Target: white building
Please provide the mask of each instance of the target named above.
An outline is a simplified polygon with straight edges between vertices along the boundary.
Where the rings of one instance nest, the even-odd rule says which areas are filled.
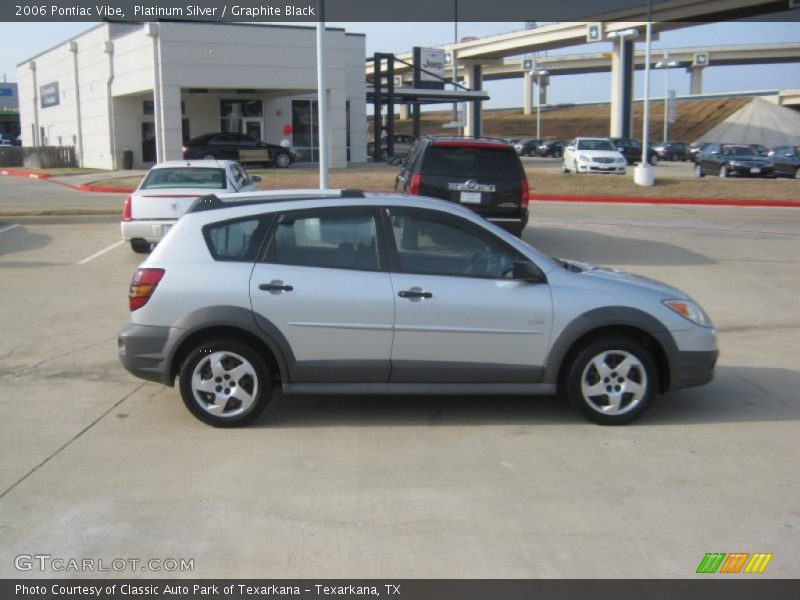
[[[74,145],[82,166],[107,169],[121,169],[124,150],[133,151],[133,167],[145,167],[154,162],[181,158],[182,141],[208,133],[239,130],[274,144],[287,138],[305,161],[315,162],[318,157],[316,101],[316,37],[314,28],[271,25],[162,22],[138,24],[103,23],[18,65],[19,100],[23,145]],[[365,36],[328,28],[326,35],[330,167],[343,167],[351,162],[365,162],[367,128],[364,65]]]

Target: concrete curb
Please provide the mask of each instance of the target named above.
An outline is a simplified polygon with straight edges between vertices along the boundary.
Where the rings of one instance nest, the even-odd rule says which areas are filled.
[[[11,169],[0,169],[0,175],[7,176],[21,177],[31,179],[38,179],[43,180],[50,179],[51,175],[44,173],[36,173]]]
[[[684,198],[646,197],[598,196],[583,196],[549,194],[539,197],[531,197],[530,202],[566,202],[599,203],[648,204],[661,204],[707,206],[756,207],[800,208],[800,201],[720,199],[699,198],[701,199]]]
[[[82,184],[77,187],[78,190],[86,192],[105,193],[112,193],[129,194],[135,192],[134,188],[123,187],[101,186],[86,184]]]

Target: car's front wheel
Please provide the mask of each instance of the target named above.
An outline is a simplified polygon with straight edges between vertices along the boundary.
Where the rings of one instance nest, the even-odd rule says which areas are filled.
[[[290,155],[286,152],[277,152],[274,157],[273,162],[276,168],[288,168],[291,164],[291,159]]]
[[[658,387],[658,377],[655,363],[650,353],[639,343],[625,337],[608,337],[588,344],[577,353],[568,366],[562,385],[562,390],[571,404],[588,419],[601,425],[618,425],[630,422],[641,416],[651,403]]]
[[[223,338],[201,343],[191,351],[184,361],[179,373],[180,393],[185,404],[195,417],[215,427],[233,427],[247,424],[259,416],[269,401],[272,391],[271,372],[257,352],[237,340]]]
[[[705,174],[700,164],[696,162],[695,169],[695,173],[696,177],[701,178],[705,176]]]
[[[723,165],[720,167],[719,176],[721,178],[727,178],[729,175],[729,171],[727,167],[728,166]]]

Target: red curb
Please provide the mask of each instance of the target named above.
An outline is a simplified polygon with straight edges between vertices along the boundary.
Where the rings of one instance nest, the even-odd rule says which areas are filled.
[[[757,200],[692,198],[637,197],[601,196],[583,196],[550,194],[540,197],[530,197],[532,202],[562,202],[613,203],[642,204],[702,205],[713,206],[771,207],[800,208],[800,201]]]
[[[128,194],[134,192],[136,188],[118,187],[113,187],[101,186],[86,184],[82,184],[77,188],[81,191],[89,192],[106,193],[113,193]]]
[[[49,179],[51,175],[43,173],[36,173],[11,169],[4,169],[0,171],[0,175],[10,176],[21,177],[32,179]]]

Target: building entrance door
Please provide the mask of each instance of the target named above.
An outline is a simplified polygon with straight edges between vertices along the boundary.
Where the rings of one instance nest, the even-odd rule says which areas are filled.
[[[249,136],[258,140],[262,140],[262,118],[242,118],[242,132]]]
[[[156,162],[157,158],[156,153],[156,132],[154,122],[141,122],[141,139],[142,161],[144,163]]]

